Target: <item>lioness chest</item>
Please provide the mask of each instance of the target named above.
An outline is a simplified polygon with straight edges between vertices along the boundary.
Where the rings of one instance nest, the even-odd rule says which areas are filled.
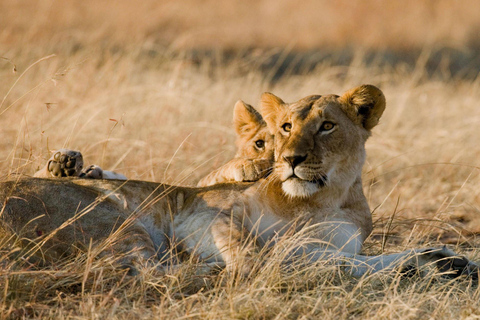
[[[201,252],[201,258],[205,260],[209,256],[214,255],[220,248],[224,246],[227,239],[232,239],[236,241],[241,241],[247,238],[253,239],[262,246],[269,242],[276,235],[282,233],[288,223],[285,219],[274,214],[271,209],[260,202],[257,196],[253,196],[243,188],[239,190],[210,190],[198,193],[185,201],[184,206],[173,216],[168,228],[168,236],[183,250]]]

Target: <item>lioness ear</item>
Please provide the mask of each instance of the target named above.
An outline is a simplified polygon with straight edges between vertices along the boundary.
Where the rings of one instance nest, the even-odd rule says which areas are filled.
[[[363,85],[350,90],[341,96],[340,99],[343,109],[351,120],[356,123],[363,126],[366,130],[370,131],[373,127],[377,125],[385,109],[386,103],[384,95],[382,91],[373,85]]]
[[[271,93],[266,92],[261,95],[261,109],[263,117],[268,127],[271,134],[275,134],[277,127],[278,116],[280,115],[282,111],[286,109],[287,106],[283,100],[276,96]]]
[[[265,124],[261,115],[256,109],[249,105],[240,100],[236,102],[234,109],[234,118],[233,118],[235,130],[238,135],[242,135],[243,134],[257,129]]]

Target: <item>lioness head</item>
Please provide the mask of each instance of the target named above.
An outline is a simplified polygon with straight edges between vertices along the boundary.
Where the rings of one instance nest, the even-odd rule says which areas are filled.
[[[273,137],[270,133],[268,128],[260,113],[256,110],[251,105],[247,104],[242,101],[238,101],[235,105],[234,110],[234,125],[237,136],[237,153],[235,157],[249,159],[273,159]]]
[[[292,197],[309,197],[323,188],[337,188],[341,190],[347,190],[355,181],[361,177],[361,171],[365,158],[365,142],[370,135],[370,131],[378,122],[385,108],[385,98],[381,90],[371,85],[363,85],[346,92],[342,96],[332,95],[321,96],[317,95],[309,96],[291,104],[286,103],[271,93],[264,93],[261,99],[262,113],[269,130],[274,136],[274,151],[275,163],[274,174],[281,182],[283,192]]]

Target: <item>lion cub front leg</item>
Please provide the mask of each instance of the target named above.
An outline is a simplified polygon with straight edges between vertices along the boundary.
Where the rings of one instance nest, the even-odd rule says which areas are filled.
[[[66,149],[59,149],[52,155],[45,166],[34,174],[34,177],[46,178],[57,177],[73,177],[78,176],[82,173],[83,165],[83,157],[81,153],[77,151]]]
[[[264,177],[269,174],[271,169],[273,165],[273,161],[266,159],[239,159],[233,169],[232,172],[235,181],[242,182],[253,182],[258,180]]]
[[[254,182],[268,175],[273,165],[273,161],[266,159],[256,159],[234,158],[221,167],[215,170],[198,182],[197,186],[202,187],[221,183],[236,182]]]

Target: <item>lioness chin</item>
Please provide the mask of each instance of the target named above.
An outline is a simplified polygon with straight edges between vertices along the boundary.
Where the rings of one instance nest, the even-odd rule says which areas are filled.
[[[365,157],[365,143],[373,127],[377,125],[385,107],[385,97],[378,88],[364,84],[341,95],[310,96],[289,105],[270,93],[265,93],[261,100],[263,117],[274,139],[275,164],[272,174],[254,183],[246,184],[222,184],[204,188],[189,188],[139,181],[64,179],[25,179],[0,183],[0,199],[4,229],[12,231],[25,241],[25,245],[33,252],[37,251],[42,259],[51,260],[64,256],[79,248],[86,248],[91,243],[104,246],[103,254],[124,254],[123,264],[133,266],[144,261],[154,262],[161,273],[165,267],[160,263],[172,248],[196,257],[209,266],[224,266],[229,270],[236,270],[237,262],[242,261],[242,273],[248,273],[256,257],[256,249],[267,245],[275,246],[285,238],[295,237],[299,243],[281,256],[285,264],[297,259],[311,263],[326,259],[341,266],[355,276],[383,270],[418,268],[431,262],[443,271],[452,271],[452,275],[466,274],[478,278],[478,266],[447,249],[414,249],[395,254],[374,256],[360,256],[363,242],[372,229],[371,214],[362,189],[361,172]],[[118,235],[115,242],[103,241],[113,234]]]

